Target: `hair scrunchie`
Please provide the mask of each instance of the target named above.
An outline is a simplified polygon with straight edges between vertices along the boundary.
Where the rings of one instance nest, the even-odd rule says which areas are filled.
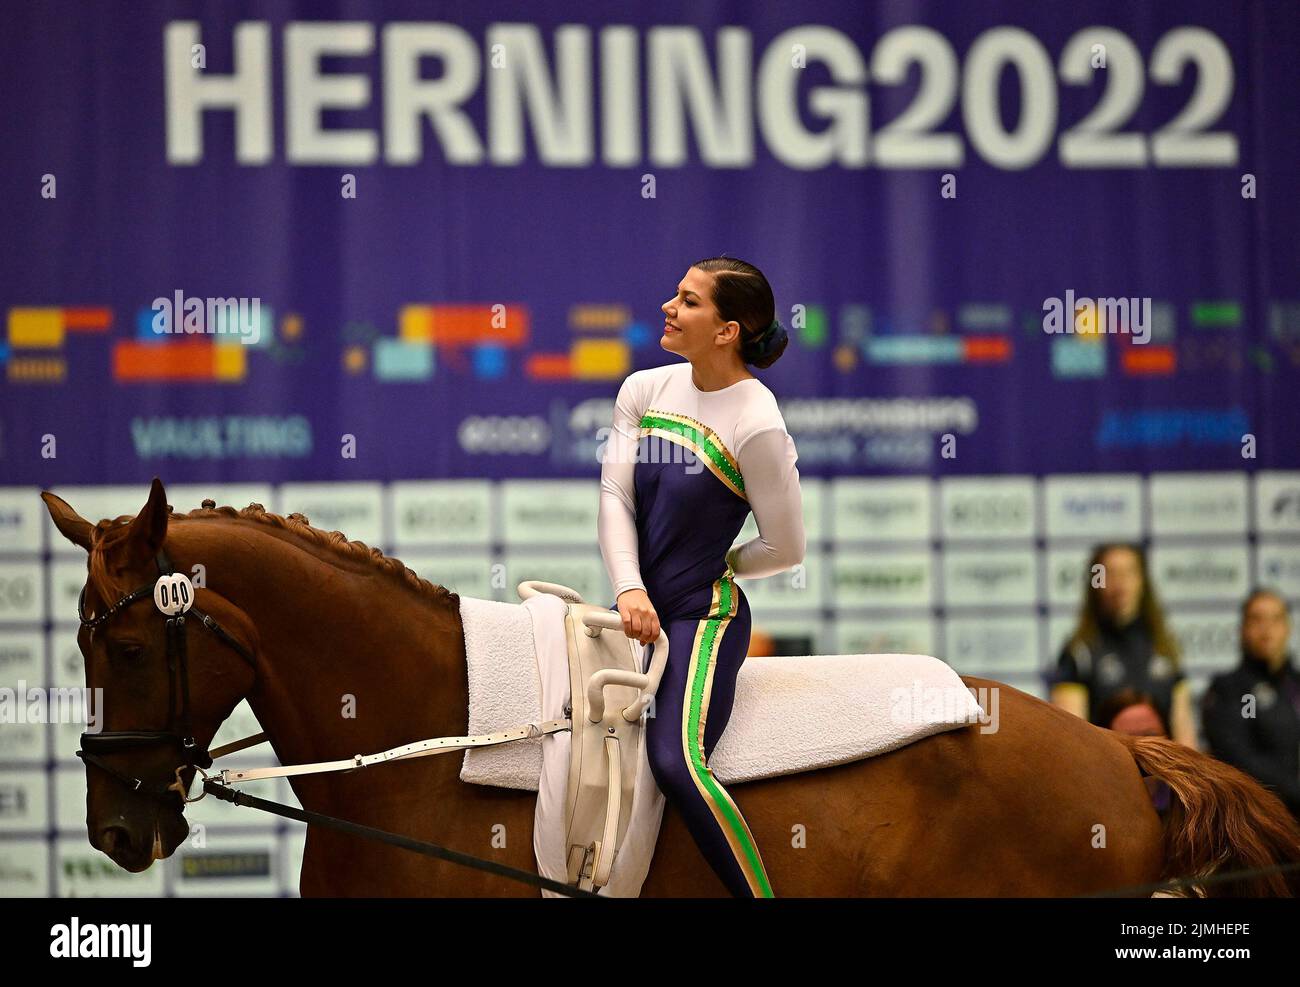
[[[786,339],[788,335],[785,329],[775,318],[762,333],[748,344],[746,351],[748,355],[748,362],[756,362],[761,360]]]

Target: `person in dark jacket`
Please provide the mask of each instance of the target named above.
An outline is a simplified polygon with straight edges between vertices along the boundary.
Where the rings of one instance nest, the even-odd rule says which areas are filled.
[[[1222,761],[1234,765],[1274,790],[1295,816],[1300,820],[1300,675],[1288,650],[1291,626],[1288,602],[1277,592],[1257,588],[1243,602],[1241,624],[1241,662],[1235,670],[1214,676],[1202,700],[1202,725],[1211,753]]]
[[[1198,746],[1189,685],[1181,668],[1178,644],[1170,632],[1148,572],[1143,551],[1138,545],[1114,543],[1097,546],[1090,560],[1087,585],[1076,628],[1061,651],[1055,668],[1048,676],[1051,702],[1097,725],[1105,726],[1100,713],[1111,697],[1129,688],[1150,696],[1159,715],[1174,740],[1192,747]]]

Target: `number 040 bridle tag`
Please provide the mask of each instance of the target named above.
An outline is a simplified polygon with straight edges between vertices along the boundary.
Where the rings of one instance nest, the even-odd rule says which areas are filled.
[[[153,597],[157,609],[169,617],[189,611],[194,603],[194,589],[188,577],[183,573],[172,573],[160,576],[155,583]]]

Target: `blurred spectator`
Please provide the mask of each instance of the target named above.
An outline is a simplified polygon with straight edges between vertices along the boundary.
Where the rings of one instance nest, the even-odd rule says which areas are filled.
[[[1098,725],[1103,725],[1098,713],[1112,696],[1127,688],[1149,695],[1162,723],[1168,725],[1173,739],[1196,748],[1196,732],[1189,687],[1180,667],[1178,646],[1167,626],[1150,579],[1141,547],[1128,544],[1107,544],[1097,547],[1090,561],[1084,600],[1076,628],[1060,654],[1055,671],[1049,678],[1051,702]]]
[[[1098,709],[1098,720],[1100,725],[1117,732],[1135,736],[1169,737],[1169,731],[1157,708],[1155,701],[1151,696],[1130,688],[1112,694]],[[1166,812],[1171,804],[1171,792],[1166,783],[1152,776],[1144,776],[1143,780],[1158,812]]]
[[[746,657],[759,657],[776,655],[776,643],[771,635],[756,628],[751,631],[751,637]]]
[[[1290,614],[1288,603],[1276,592],[1259,588],[1248,596],[1242,607],[1240,641],[1242,657],[1237,669],[1214,677],[1202,700],[1202,720],[1209,749],[1216,757],[1243,770],[1276,791],[1293,814],[1300,820],[1300,677],[1289,654]]]

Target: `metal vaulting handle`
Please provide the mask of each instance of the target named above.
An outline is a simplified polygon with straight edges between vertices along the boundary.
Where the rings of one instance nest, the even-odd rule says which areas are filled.
[[[605,710],[604,689],[608,686],[626,686],[641,689],[640,697],[622,711],[623,718],[629,722],[638,720],[655,696],[667,662],[669,644],[666,634],[662,629],[653,645],[654,649],[651,666],[645,674],[617,669],[602,669],[591,676],[588,684],[587,697],[590,707],[589,722],[596,723],[603,719]],[[590,629],[623,631],[622,615],[612,611],[592,611],[582,615],[582,620]]]
[[[585,603],[579,592],[569,587],[559,584],[536,580],[526,580],[518,583],[517,590],[520,599],[525,601],[535,596],[545,594],[555,595],[570,603]]]
[[[592,882],[594,887],[602,887],[608,883],[618,847],[617,829],[621,810],[622,787],[621,760],[618,739],[606,736],[604,743],[608,775],[607,779],[608,793],[602,838],[592,870]]]

